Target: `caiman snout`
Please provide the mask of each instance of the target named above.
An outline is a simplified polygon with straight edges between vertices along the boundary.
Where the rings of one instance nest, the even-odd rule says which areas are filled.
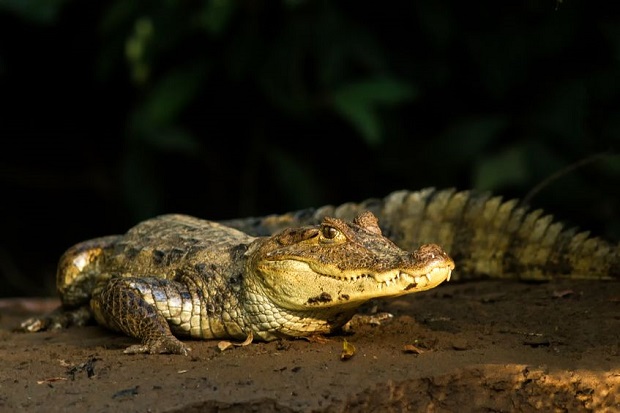
[[[414,260],[420,263],[420,265],[430,267],[448,267],[452,271],[455,267],[454,261],[449,256],[438,244],[424,244],[412,253]],[[447,280],[449,282],[449,275]]]

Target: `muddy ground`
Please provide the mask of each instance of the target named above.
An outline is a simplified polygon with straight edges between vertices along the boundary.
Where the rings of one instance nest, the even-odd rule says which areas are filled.
[[[422,412],[513,411],[620,412],[620,282],[561,281],[539,284],[502,281],[447,283],[431,291],[377,303],[376,310],[391,312],[395,317],[379,325],[359,325],[349,332],[331,337],[325,343],[296,340],[254,344],[219,351],[216,341],[191,341],[191,356],[161,355],[126,355],[121,351],[134,341],[96,326],[31,334],[12,332],[21,319],[54,306],[53,300],[16,299],[0,300],[0,411],[54,412],[67,411],[109,412],[233,412],[266,411],[289,412],[406,411]],[[344,339],[355,347],[355,354],[348,359],[341,359]]]

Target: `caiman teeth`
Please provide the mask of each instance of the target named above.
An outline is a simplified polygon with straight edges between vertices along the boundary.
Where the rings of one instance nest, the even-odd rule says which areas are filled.
[[[421,287],[432,285],[433,283],[438,284],[437,281],[441,284],[441,280],[436,279],[442,271],[448,270],[446,275],[445,279],[441,276],[442,280],[449,281],[450,279],[452,269],[448,268],[433,268],[432,270],[424,274],[420,275],[414,275],[406,273],[401,271],[397,276],[391,279],[384,281],[379,284],[379,288],[388,287],[396,283],[402,276],[406,276],[413,279],[413,284],[423,286]]]
[[[377,280],[380,289],[384,287],[389,287],[398,282],[402,276],[412,277],[414,281],[417,284],[423,283],[427,285],[433,283],[433,271],[437,270],[434,269],[429,272],[425,274],[415,276],[410,274],[406,272],[401,271],[396,275],[391,278],[381,281]],[[359,274],[357,275],[351,276],[344,278],[337,277],[327,275],[332,278],[343,280],[350,282],[355,282],[361,279],[368,278],[377,278],[370,274]],[[452,270],[448,268],[447,276],[445,282],[450,280]]]

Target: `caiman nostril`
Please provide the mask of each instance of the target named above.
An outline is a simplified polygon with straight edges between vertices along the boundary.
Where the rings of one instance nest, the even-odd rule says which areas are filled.
[[[425,263],[429,263],[435,261],[451,261],[451,268],[454,268],[454,264],[447,254],[439,245],[435,244],[425,244],[420,247],[412,253],[412,258],[417,261]]]

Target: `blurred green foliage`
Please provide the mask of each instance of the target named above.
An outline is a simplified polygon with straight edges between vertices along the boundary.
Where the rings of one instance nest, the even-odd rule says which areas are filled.
[[[138,220],[160,213],[178,211],[216,219],[281,212],[294,209],[382,196],[400,188],[417,189],[428,186],[488,189],[508,197],[523,197],[540,182],[562,169],[603,151],[611,154],[563,174],[536,194],[531,203],[555,213],[560,218],[613,239],[620,239],[620,158],[616,153],[620,139],[620,14],[616,3],[595,4],[579,1],[468,2],[429,0],[378,5],[374,3],[288,0],[277,1],[81,2],[66,0],[0,0],[0,85],[4,102],[0,134],[18,148],[3,151],[1,177],[7,199],[22,200],[4,205],[4,218],[5,238],[1,246],[23,272],[52,271],[56,256],[70,244],[87,237],[122,231]],[[45,269],[20,262],[31,247],[40,252]],[[47,234],[32,247],[32,231]],[[40,205],[61,206],[59,216]]]

